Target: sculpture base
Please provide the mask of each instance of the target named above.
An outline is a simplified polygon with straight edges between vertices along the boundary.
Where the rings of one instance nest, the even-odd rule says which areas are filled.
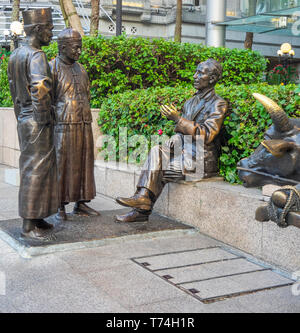
[[[68,215],[68,221],[57,221],[54,215],[46,219],[50,223],[54,224],[54,228],[55,240],[45,241],[22,237],[21,233],[22,229],[22,219],[9,220],[0,222],[0,238],[7,242],[13,248],[23,257],[27,258],[33,256],[63,251],[102,246],[117,241],[124,241],[124,236],[127,239],[147,238],[166,235],[173,233],[180,233],[195,232],[195,230],[191,227],[159,215],[154,213],[150,217],[148,222],[122,223],[116,223],[114,217],[117,215],[123,214],[129,211],[127,208],[119,210],[101,211],[101,216],[88,217]]]

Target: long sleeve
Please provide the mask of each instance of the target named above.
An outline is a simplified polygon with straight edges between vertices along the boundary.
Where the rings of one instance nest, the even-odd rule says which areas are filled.
[[[14,112],[17,120],[20,113],[20,106],[16,98],[16,87],[15,83],[13,79],[12,70],[12,65],[13,67],[12,61],[13,55],[11,55],[8,65],[7,73],[8,77],[10,91],[11,95],[14,105]]]
[[[35,120],[39,123],[42,124],[50,123],[52,119],[51,94],[52,84],[52,80],[49,66],[47,60],[46,55],[41,51],[35,53],[30,60],[29,64],[29,77],[31,97]]]
[[[205,143],[208,144],[212,142],[219,133],[221,129],[227,110],[227,102],[223,100],[220,100],[212,105],[212,109],[208,117],[203,123],[199,123],[195,121],[186,119],[181,117],[176,126],[174,131],[187,135],[191,135],[194,137],[197,135],[204,135],[205,139]]]

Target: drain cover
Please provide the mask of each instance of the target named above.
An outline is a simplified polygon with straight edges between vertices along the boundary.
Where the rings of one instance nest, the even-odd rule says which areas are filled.
[[[132,261],[144,268],[204,303],[210,303],[229,298],[285,286],[293,284],[293,281],[278,274],[270,269],[249,261],[245,257],[236,255],[221,247],[209,247],[190,250],[164,253],[136,258],[132,258]]]

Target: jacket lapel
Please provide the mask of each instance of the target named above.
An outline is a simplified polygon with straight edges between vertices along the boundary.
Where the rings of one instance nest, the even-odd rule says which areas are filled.
[[[200,103],[195,107],[194,107],[192,111],[190,120],[195,120],[198,115],[206,108],[212,103],[207,103],[210,102],[212,100],[215,94],[214,91],[214,89],[210,90],[205,96],[202,97]]]

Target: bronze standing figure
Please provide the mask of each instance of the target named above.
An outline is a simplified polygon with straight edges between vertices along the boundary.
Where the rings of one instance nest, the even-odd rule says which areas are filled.
[[[18,124],[18,134],[21,153],[19,162],[20,170],[19,213],[23,220],[23,236],[37,238],[46,238],[48,229],[54,227],[43,219],[55,213],[59,205],[57,185],[56,160],[53,138],[53,112],[51,104],[51,98],[52,80],[50,70],[45,53],[41,50],[42,46],[49,45],[52,36],[53,22],[50,8],[42,8],[33,10],[23,11],[24,29],[27,37],[25,45],[15,50],[10,57],[8,67],[8,75],[11,93],[14,103],[14,109]]]
[[[220,64],[212,58],[198,65],[194,78],[194,86],[197,90],[196,94],[184,104],[183,110],[181,116],[174,106],[161,106],[161,113],[169,119],[175,121],[176,125],[175,130],[176,134],[162,146],[155,146],[150,152],[144,166],[137,185],[137,190],[134,196],[130,198],[123,198],[119,197],[115,200],[120,204],[134,209],[127,214],[115,217],[117,222],[126,222],[147,221],[155,202],[161,193],[165,184],[169,182],[176,182],[184,179],[192,171],[185,168],[184,151],[191,151],[192,159],[196,158],[195,141],[191,142],[185,142],[185,136],[190,136],[194,139],[198,136],[202,137],[204,142],[204,174],[201,178],[207,178],[217,175],[218,171],[218,160],[220,147],[219,136],[227,110],[227,103],[215,93],[214,87],[222,75],[222,68]],[[183,149],[174,149],[179,146]]]
[[[73,213],[86,216],[93,215],[98,215],[100,214],[85,204],[95,197],[96,191],[94,177],[94,149],[92,129],[92,116],[90,108],[90,87],[88,75],[83,66],[77,62],[81,53],[82,45],[82,39],[80,33],[73,29],[69,28],[62,31],[58,37],[58,42],[59,56],[50,62],[51,71],[53,79],[53,100],[56,118],[55,133],[55,142],[58,170],[58,179],[61,204],[57,215],[57,219],[66,220],[65,205],[71,202],[76,202]]]

